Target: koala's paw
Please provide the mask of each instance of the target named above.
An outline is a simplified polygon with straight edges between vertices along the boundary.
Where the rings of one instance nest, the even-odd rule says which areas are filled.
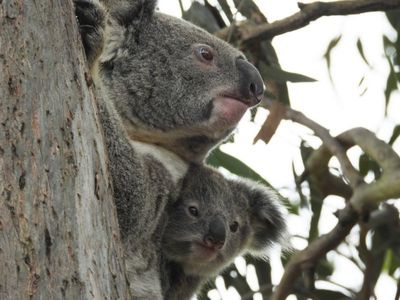
[[[104,41],[104,31],[105,27],[106,13],[104,9],[98,4],[92,2],[88,0],[74,0],[75,6],[75,13],[79,24],[79,28],[82,39],[83,44],[88,61],[90,66],[94,62],[96,58],[100,55],[103,47]]]

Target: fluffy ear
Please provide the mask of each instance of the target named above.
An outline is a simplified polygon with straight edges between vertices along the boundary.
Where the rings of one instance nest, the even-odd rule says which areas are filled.
[[[248,210],[250,215],[249,217],[252,234],[248,245],[250,252],[256,252],[261,251],[275,243],[283,244],[284,243],[283,239],[286,233],[285,209],[278,199],[278,197],[274,191],[262,185],[252,181],[245,180],[241,180],[240,184],[241,188],[248,200],[249,209]]]
[[[157,0],[126,0],[124,1],[119,1],[122,3],[118,3],[115,8],[113,6],[111,13],[114,18],[118,21],[120,25],[126,27],[132,24],[135,25],[139,25],[145,22],[150,19],[153,15],[157,2]]]

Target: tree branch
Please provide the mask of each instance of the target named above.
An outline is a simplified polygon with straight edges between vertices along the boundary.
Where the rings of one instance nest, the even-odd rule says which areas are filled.
[[[383,168],[383,175],[377,180],[369,184],[364,183],[360,185],[355,186],[353,194],[346,206],[345,209],[339,212],[339,222],[331,232],[321,237],[313,242],[306,248],[293,257],[286,267],[284,275],[272,298],[273,300],[284,299],[292,292],[293,284],[300,273],[314,265],[319,259],[329,251],[337,247],[340,243],[347,235],[356,223],[359,216],[367,209],[375,205],[384,200],[400,196],[400,158],[389,145],[380,140],[371,132],[363,128],[355,128],[340,134],[336,139],[343,144],[343,150],[347,149],[355,145],[357,145]],[[301,124],[306,124],[316,130],[319,128],[310,120],[304,119],[304,115],[295,113],[297,114],[287,116]],[[322,159],[322,163],[328,163],[330,156],[326,154],[329,149],[328,145],[324,144],[314,153],[326,153],[320,156]],[[330,136],[324,136],[325,141],[332,142]],[[380,217],[377,213],[376,218]],[[327,134],[323,130],[322,133]]]
[[[346,154],[343,148],[337,140],[331,136],[328,130],[314,121],[308,118],[302,113],[287,107],[286,112],[285,119],[291,120],[311,129],[322,141],[324,145],[329,151],[332,155],[336,156],[340,164],[343,173],[345,177],[349,182],[353,189],[363,182],[363,180],[356,169],[353,167]]]
[[[357,145],[367,154],[378,163],[383,170],[382,175],[378,180],[369,184],[362,184],[355,189],[351,201],[352,204],[355,209],[360,212],[385,200],[392,198],[396,198],[400,196],[400,158],[390,145],[379,139],[371,132],[364,128],[355,128],[343,133],[338,136],[338,139],[348,145]]]
[[[344,15],[356,14],[373,11],[381,11],[393,9],[400,7],[400,0],[349,0],[347,1],[325,2],[314,2],[309,4],[299,3],[298,4],[300,11],[289,17],[274,22],[269,24],[265,24],[254,26],[252,30],[243,35],[243,42],[250,43],[262,39],[270,39],[275,36],[301,28],[307,25],[312,21],[317,19],[323,16]]]
[[[336,195],[349,200],[352,195],[353,191],[351,187],[340,177],[334,175],[329,171],[328,164],[332,156],[331,152],[327,148],[323,147],[325,148],[320,148],[313,152],[307,160],[306,165],[305,176],[311,176],[313,181],[318,187],[326,195]]]
[[[273,294],[271,300],[277,300],[284,299],[292,293],[293,284],[304,268],[305,269],[313,265],[329,251],[337,247],[349,233],[352,228],[357,222],[359,214],[348,204],[339,214],[339,222],[332,231],[316,240],[305,249],[301,251],[291,259],[285,268],[285,272],[279,284]]]
[[[316,135],[322,140],[323,144],[319,150],[323,155],[326,148],[332,155],[337,157],[345,178],[349,180],[350,184],[354,191],[351,202],[355,209],[360,212],[387,199],[400,197],[400,185],[397,183],[400,182],[400,158],[391,146],[376,137],[375,134],[363,128],[355,128],[341,134],[335,139],[330,135],[328,130],[317,123],[309,119],[304,114],[287,107],[285,118],[303,125],[313,130]],[[383,173],[381,178],[370,184],[366,184],[358,172],[352,165],[348,159],[345,150],[355,145],[357,145],[381,166]],[[329,162],[330,156],[325,151],[324,159],[324,163]]]

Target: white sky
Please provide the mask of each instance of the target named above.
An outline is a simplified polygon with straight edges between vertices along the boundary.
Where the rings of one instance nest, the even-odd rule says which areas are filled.
[[[393,40],[396,34],[384,14],[379,12],[343,17],[323,17],[313,22],[307,27],[274,38],[273,43],[283,69],[307,75],[318,80],[314,83],[297,83],[288,85],[292,107],[330,130],[333,135],[354,127],[365,127],[376,133],[379,137],[387,141],[395,125],[400,124],[400,91],[392,95],[388,112],[388,117],[384,117],[384,91],[389,67],[383,52],[382,32]],[[252,141],[266,117],[268,113],[260,109],[255,123],[249,122],[249,115],[245,116],[239,125],[235,139],[235,144],[225,145],[222,149],[246,163],[289,198],[296,200],[297,196],[293,193],[294,183],[292,171],[293,160],[299,174],[302,170],[299,148],[301,138],[306,139],[314,148],[320,144],[319,140],[312,136],[312,131],[287,121],[283,122],[268,145],[260,142],[253,146]],[[298,11],[296,0],[260,0],[256,2],[270,21],[281,19]],[[335,256],[334,260],[338,270],[331,279],[334,281],[358,289],[362,281],[362,273],[345,260]],[[320,226],[321,233],[327,233],[336,223],[336,218],[331,214],[338,208],[343,207],[343,203],[339,198],[331,197],[327,202],[323,210],[322,218],[324,222]],[[378,299],[393,299],[396,287],[395,282],[383,274],[376,288]],[[289,225],[293,234],[308,235],[307,225],[310,214],[304,211],[301,218],[292,218]],[[333,85],[330,81],[323,55],[330,41],[342,33],[342,39],[332,52],[331,60]],[[177,0],[159,0],[160,11],[180,17],[180,9]],[[361,39],[366,57],[372,67],[367,66],[358,53],[356,45],[357,38]],[[229,297],[223,299],[240,299],[236,293],[224,291]],[[351,151],[351,159],[357,167],[357,155],[359,151]],[[395,150],[400,154],[400,141],[395,142]],[[192,1],[183,1],[186,10]],[[365,79],[360,87],[358,86],[363,75]],[[275,274],[275,281],[279,281],[280,274]],[[296,247],[305,247],[297,242]],[[361,95],[366,87],[366,92]]]

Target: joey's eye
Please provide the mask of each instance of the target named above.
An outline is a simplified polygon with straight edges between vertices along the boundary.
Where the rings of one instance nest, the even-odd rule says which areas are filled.
[[[230,231],[234,233],[235,232],[238,230],[239,224],[238,222],[234,221],[230,226]]]
[[[214,58],[213,50],[208,46],[204,45],[203,45],[196,47],[195,53],[197,57],[200,61],[205,63],[210,64],[213,62]]]
[[[193,216],[197,217],[198,215],[198,209],[196,207],[192,206],[191,205],[188,209],[189,213]]]

